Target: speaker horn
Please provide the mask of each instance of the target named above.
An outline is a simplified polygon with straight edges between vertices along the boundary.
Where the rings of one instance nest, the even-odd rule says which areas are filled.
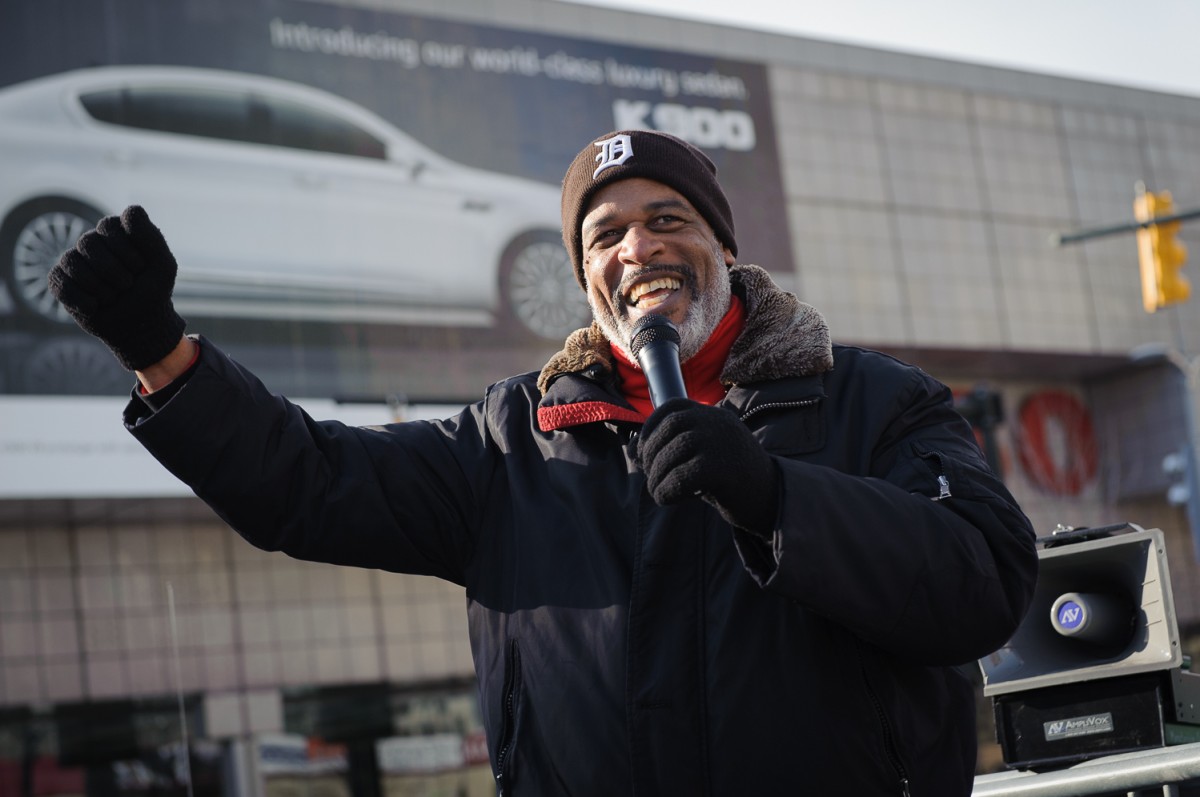
[[[1182,656],[1162,532],[1158,529],[1144,530],[1135,527],[1134,531],[1107,537],[1057,544],[1049,543],[1039,551],[1039,574],[1031,607],[1021,625],[1006,645],[980,662],[984,678],[984,694],[990,696],[1063,684],[1180,667]]]

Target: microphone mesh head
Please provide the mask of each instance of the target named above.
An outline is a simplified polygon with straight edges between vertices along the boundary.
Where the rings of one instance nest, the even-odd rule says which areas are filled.
[[[647,344],[661,340],[666,340],[679,346],[681,338],[675,325],[662,315],[650,314],[641,318],[635,326],[629,347],[631,355],[636,358],[643,347]]]

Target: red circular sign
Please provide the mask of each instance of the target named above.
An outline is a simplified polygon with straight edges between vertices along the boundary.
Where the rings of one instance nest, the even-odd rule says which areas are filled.
[[[1098,454],[1094,429],[1089,411],[1076,396],[1063,391],[1047,390],[1032,394],[1023,401],[1019,410],[1017,447],[1018,458],[1024,472],[1033,483],[1053,495],[1076,496],[1097,476]]]

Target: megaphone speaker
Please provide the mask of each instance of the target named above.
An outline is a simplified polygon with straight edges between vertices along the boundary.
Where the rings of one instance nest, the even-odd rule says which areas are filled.
[[[1191,706],[1200,704],[1200,677],[1184,670],[1163,534],[1159,529],[1145,530],[1127,524],[1059,540],[1045,538],[1039,551],[1039,573],[1033,601],[1023,622],[1006,645],[981,661],[985,696],[992,697],[998,736],[1006,762],[1011,766],[1059,765],[1097,756],[1169,744],[1185,724],[1200,722]],[[1187,740],[1200,738],[1200,727]]]
[[[1004,647],[979,662],[984,678],[984,694],[990,696],[1063,684],[1178,667],[1183,662],[1162,532],[1153,528],[1039,549],[1039,573],[1032,604],[1022,624]]]

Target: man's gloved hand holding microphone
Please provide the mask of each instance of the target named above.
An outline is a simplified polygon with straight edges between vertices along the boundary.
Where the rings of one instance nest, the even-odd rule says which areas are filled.
[[[728,409],[700,404],[689,399],[675,398],[656,408],[644,425],[638,445],[638,455],[646,475],[648,490],[659,505],[677,503],[695,495],[712,504],[730,524],[765,538],[770,538],[775,524],[778,495],[778,476],[775,463],[737,415]]]
[[[186,323],[176,312],[171,299],[177,271],[177,264],[161,233],[141,207],[129,206],[121,215],[103,218],[94,229],[81,236],[74,248],[66,252],[47,276],[51,292],[82,329],[103,341],[127,370],[142,371],[166,358],[178,347]]]
[[[774,530],[778,496],[778,475],[775,463],[736,414],[726,408],[704,405],[687,398],[678,358],[679,333],[667,319],[649,314],[637,323],[629,349],[645,372],[655,408],[643,426],[637,449],[651,495],[659,505],[675,504],[697,495],[715,507],[730,524],[769,540]]]

